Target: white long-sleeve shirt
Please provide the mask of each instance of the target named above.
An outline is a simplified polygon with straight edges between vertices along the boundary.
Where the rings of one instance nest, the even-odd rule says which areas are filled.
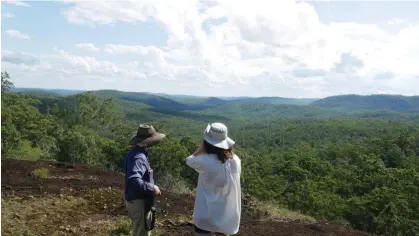
[[[189,156],[186,160],[187,165],[196,170],[199,174],[193,215],[194,223],[198,228],[213,232],[223,233],[229,235],[238,233],[241,214],[241,187],[240,183],[241,167],[241,161],[237,155],[232,158],[227,160],[224,164],[218,160],[215,154],[205,154],[197,156]]]

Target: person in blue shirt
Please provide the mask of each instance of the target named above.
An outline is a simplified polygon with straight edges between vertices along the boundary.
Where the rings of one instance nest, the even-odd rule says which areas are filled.
[[[155,196],[161,195],[161,192],[158,186],[154,184],[153,171],[150,166],[148,150],[154,145],[165,139],[166,135],[155,131],[153,126],[147,124],[143,124],[138,127],[137,134],[130,140],[133,147],[124,157],[125,188],[124,197],[127,210],[132,222],[132,228],[133,236],[149,236],[154,226],[154,213],[153,208]]]

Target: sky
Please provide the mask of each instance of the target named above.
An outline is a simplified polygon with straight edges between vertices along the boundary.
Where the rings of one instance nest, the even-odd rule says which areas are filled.
[[[211,96],[268,96],[317,98],[345,94],[388,94],[419,95],[419,1],[331,1],[259,0],[255,1],[231,0],[199,1],[190,0],[87,1],[7,1],[1,0],[1,70],[8,72],[16,87],[69,89],[86,90],[111,89],[126,91]]]

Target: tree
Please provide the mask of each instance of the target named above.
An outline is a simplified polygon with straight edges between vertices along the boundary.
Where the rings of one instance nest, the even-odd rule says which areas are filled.
[[[8,79],[10,79],[9,74],[5,71],[3,72],[1,72],[1,92],[4,93],[10,91],[13,87],[14,89],[14,84]]]
[[[66,114],[66,121],[70,126],[75,125],[81,125],[98,130],[103,131],[109,130],[116,124],[119,117],[115,111],[115,106],[113,98],[104,98],[96,96],[91,92],[86,92],[74,96],[74,100],[72,106]]]

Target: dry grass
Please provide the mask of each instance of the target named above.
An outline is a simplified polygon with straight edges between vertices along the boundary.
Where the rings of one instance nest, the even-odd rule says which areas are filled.
[[[301,213],[289,210],[285,208],[280,207],[277,205],[273,203],[269,202],[259,202],[257,208],[259,211],[267,213],[265,219],[284,220],[299,220],[307,222],[315,222],[315,219],[309,216],[307,216]]]
[[[6,200],[2,199],[2,235],[39,235],[43,232],[52,231],[57,234],[61,231],[74,231],[74,226],[72,225],[73,221],[67,221],[68,225],[56,224],[62,222],[66,222],[66,218],[74,214],[78,214],[79,210],[85,208],[86,202],[84,199],[71,197],[49,197],[24,199],[16,197],[17,198],[11,198]]]
[[[88,176],[81,174],[77,174],[73,175],[54,175],[49,177],[49,178],[54,179],[69,179],[86,180],[92,180],[96,181],[100,179],[99,178],[95,176]]]
[[[95,214],[91,211],[91,203],[88,199],[62,195],[60,196],[47,196],[39,198],[34,198],[24,199],[17,197],[6,199],[2,199],[2,215],[1,219],[2,225],[2,230],[1,235],[25,235],[29,236],[36,235],[130,235],[130,222],[128,218],[124,216],[114,216],[103,214]]]
[[[300,221],[314,223],[315,219],[309,216],[307,216],[298,212],[289,210],[273,202],[256,200],[258,199],[251,197],[247,197],[245,201],[246,205],[243,205],[243,211],[246,216],[250,216],[257,219],[264,220],[269,220],[292,221],[296,220]]]

